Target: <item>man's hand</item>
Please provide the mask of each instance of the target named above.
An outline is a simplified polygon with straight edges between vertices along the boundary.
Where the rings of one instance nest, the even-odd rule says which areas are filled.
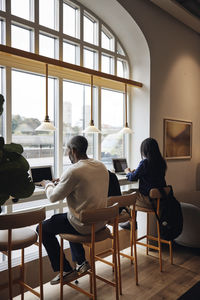
[[[48,183],[52,183],[52,181],[48,180],[41,180],[43,181],[39,182],[40,185],[45,188],[45,187]]]
[[[57,179],[53,179],[52,182],[55,184],[53,185],[57,185],[59,183],[60,179],[58,177]]]

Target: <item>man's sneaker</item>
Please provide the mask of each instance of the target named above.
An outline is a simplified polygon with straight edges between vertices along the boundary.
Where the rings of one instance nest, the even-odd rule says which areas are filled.
[[[123,229],[131,230],[130,229],[130,223],[131,222],[127,221],[123,223],[119,223],[119,226]]]
[[[80,265],[77,264],[76,266],[76,270],[79,275],[84,273],[90,269],[91,269],[90,265],[88,261],[85,261]]]
[[[67,283],[76,279],[78,275],[76,270],[74,270],[67,272],[63,272],[63,283]],[[51,280],[50,283],[51,285],[55,285],[60,283],[60,272],[56,277]]]

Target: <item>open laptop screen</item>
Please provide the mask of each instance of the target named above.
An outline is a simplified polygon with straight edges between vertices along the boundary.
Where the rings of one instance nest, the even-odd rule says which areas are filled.
[[[120,158],[116,159],[112,159],[113,163],[113,166],[116,174],[117,173],[124,172],[124,170],[128,167],[126,158]]]
[[[30,170],[31,176],[34,183],[41,182],[39,181],[46,180],[51,180],[53,179],[52,172],[52,166],[39,166],[35,167],[31,167]]]

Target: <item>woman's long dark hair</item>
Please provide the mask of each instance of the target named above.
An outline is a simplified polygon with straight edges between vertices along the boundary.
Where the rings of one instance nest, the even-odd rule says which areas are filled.
[[[152,138],[148,138],[144,140],[141,145],[140,150],[142,158],[146,158],[148,160],[148,164],[150,168],[158,169],[156,170],[161,170],[161,168],[165,172],[167,168],[166,162],[162,156],[160,152],[160,150],[158,144],[156,140]]]

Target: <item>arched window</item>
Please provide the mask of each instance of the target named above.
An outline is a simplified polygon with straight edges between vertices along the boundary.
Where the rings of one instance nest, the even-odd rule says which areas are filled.
[[[124,49],[114,32],[100,19],[93,13],[76,1],[60,0],[41,0],[37,1],[31,0],[1,0],[0,5],[0,42],[12,47],[57,59],[70,63],[112,74],[122,77],[129,77],[128,58]],[[7,100],[6,113],[11,116],[6,120],[4,132],[7,140],[20,143],[24,146],[25,154],[31,165],[49,163],[56,165],[55,173],[59,174],[62,170],[62,166],[66,167],[69,162],[64,154],[65,147],[69,138],[76,134],[82,134],[83,129],[88,125],[90,117],[90,87],[79,79],[71,78],[53,77],[49,78],[49,111],[50,119],[55,121],[59,128],[56,133],[55,138],[52,134],[36,133],[35,129],[44,116],[45,86],[45,80],[43,75],[26,69],[4,65],[1,60],[1,66],[5,71],[4,84],[6,77],[7,92],[5,96]],[[88,155],[103,160],[107,167],[111,168],[111,157],[125,156],[125,146],[124,137],[118,134],[123,125],[124,92],[109,86],[94,87],[94,118],[96,125],[103,131],[101,136],[86,135],[90,145]],[[12,119],[12,126],[8,123]]]

